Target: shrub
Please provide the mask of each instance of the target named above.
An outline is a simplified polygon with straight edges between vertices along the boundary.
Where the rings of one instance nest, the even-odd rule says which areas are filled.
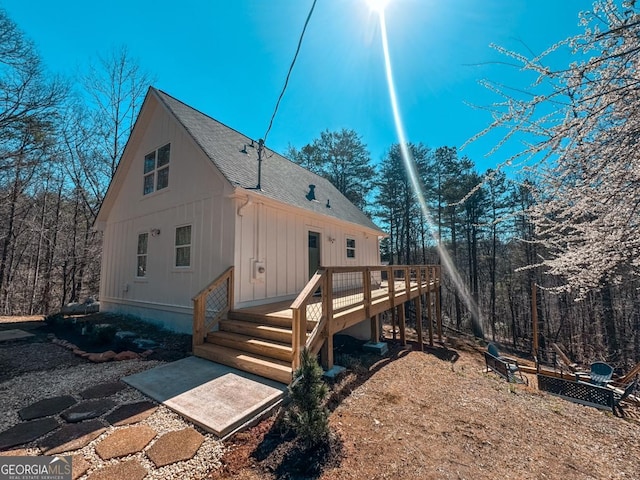
[[[89,332],[89,340],[91,344],[98,345],[102,345],[111,343],[114,339],[117,331],[117,327],[113,325],[94,325],[93,329]]]
[[[59,313],[58,313],[48,315],[44,318],[44,322],[51,327],[58,327],[67,326],[68,324],[65,320],[65,318],[63,314]]]
[[[322,370],[318,363],[316,358],[306,347],[301,354],[301,364],[299,369],[294,372],[293,381],[289,389],[291,403],[285,419],[307,448],[315,447],[327,441],[330,433],[328,420],[329,414],[324,402],[328,394],[328,389],[322,378]]]

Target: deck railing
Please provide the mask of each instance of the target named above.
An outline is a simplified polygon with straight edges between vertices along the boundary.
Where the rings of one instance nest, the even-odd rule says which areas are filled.
[[[218,323],[231,308],[233,304],[233,291],[234,267],[229,267],[225,272],[218,277],[206,287],[193,297],[194,306],[193,317],[193,333],[192,342],[194,347],[203,344],[206,336],[209,331],[213,330]]]
[[[292,336],[293,369],[298,369],[301,349],[305,346],[315,353],[323,349],[325,366],[331,367],[333,363],[332,354],[332,335],[366,319],[372,319],[372,339],[379,339],[377,315],[426,294],[429,308],[428,318],[431,318],[431,295],[435,295],[435,316],[441,333],[439,286],[440,282],[440,265],[415,265],[408,266],[326,267],[318,270],[295,300],[290,307],[293,313]],[[418,337],[422,339],[422,321],[416,323]],[[416,317],[421,318],[421,302],[416,302]],[[430,338],[433,334],[431,321],[428,321]],[[312,329],[307,335],[310,325]]]

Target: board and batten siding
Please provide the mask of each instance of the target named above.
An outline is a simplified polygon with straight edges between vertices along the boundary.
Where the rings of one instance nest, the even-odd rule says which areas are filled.
[[[101,280],[101,310],[129,313],[178,331],[190,333],[192,329],[192,297],[233,263],[235,203],[228,197],[231,188],[222,178],[210,161],[177,123],[165,113],[156,111],[143,126],[145,133],[137,143],[130,142],[126,155],[133,156],[117,197],[110,211],[104,234]],[[145,155],[167,143],[171,144],[168,188],[143,196],[143,164]],[[175,228],[191,224],[191,267],[175,267]],[[148,232],[147,277],[136,277],[138,234]],[[152,235],[152,230],[159,230],[159,234]]]
[[[236,235],[238,247],[235,252],[235,307],[241,308],[263,303],[295,298],[306,284],[313,273],[308,271],[308,235],[310,231],[320,233],[320,262],[322,266],[359,266],[380,264],[378,236],[355,225],[334,220],[326,216],[309,214],[300,210],[277,205],[253,195],[247,203],[247,197],[237,197],[237,212]],[[346,246],[347,237],[356,240],[356,258],[347,258]],[[257,279],[255,275],[255,262],[261,262],[265,268],[264,278]]]

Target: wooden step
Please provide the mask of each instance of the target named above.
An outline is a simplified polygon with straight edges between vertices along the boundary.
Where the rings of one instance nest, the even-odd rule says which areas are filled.
[[[291,363],[248,353],[218,345],[209,344],[205,343],[194,347],[193,352],[196,356],[204,358],[212,361],[267,378],[286,384],[291,382],[292,376]]]
[[[209,343],[239,350],[253,354],[260,355],[266,357],[285,361],[290,363],[292,360],[292,349],[291,344],[287,344],[266,340],[259,338],[233,333],[226,331],[209,332],[206,338],[206,342]]]
[[[292,323],[292,318],[288,317],[244,312],[229,311],[227,315],[228,319],[244,321],[275,326],[291,329]],[[317,323],[317,321],[307,320],[307,330],[308,332],[312,331]]]
[[[288,328],[274,326],[239,320],[222,320],[219,324],[219,331],[235,333],[251,337],[274,341],[286,344],[291,344],[292,338],[292,331],[290,327]]]

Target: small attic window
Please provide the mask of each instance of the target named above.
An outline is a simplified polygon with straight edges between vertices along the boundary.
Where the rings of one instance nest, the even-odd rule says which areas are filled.
[[[170,143],[145,155],[144,162],[144,166],[143,195],[147,195],[159,190],[166,188],[168,186],[169,176],[170,148]]]

